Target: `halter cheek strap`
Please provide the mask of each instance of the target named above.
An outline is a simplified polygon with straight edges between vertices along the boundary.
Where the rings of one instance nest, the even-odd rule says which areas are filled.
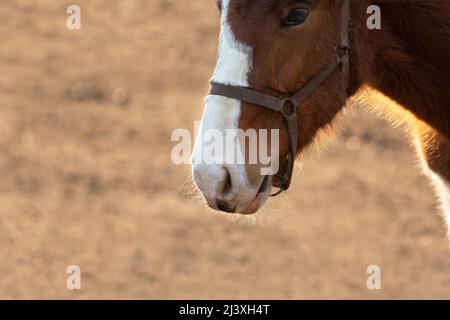
[[[277,112],[281,113],[284,118],[289,138],[289,150],[286,161],[287,166],[275,176],[279,181],[279,191],[271,196],[276,196],[289,189],[291,183],[295,159],[298,146],[298,125],[297,112],[304,100],[314,93],[336,70],[340,69],[343,75],[346,88],[348,88],[349,80],[349,52],[350,48],[349,39],[350,11],[350,0],[344,0],[341,16],[341,36],[340,43],[336,48],[336,61],[325,68],[315,76],[288,98],[280,98],[276,96],[268,95],[246,87],[235,86],[212,82],[209,94],[214,95],[222,96],[261,106]]]

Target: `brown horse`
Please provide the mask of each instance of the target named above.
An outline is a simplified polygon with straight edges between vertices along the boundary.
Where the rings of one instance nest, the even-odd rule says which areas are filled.
[[[373,108],[383,108],[384,112],[407,124],[417,143],[417,148],[426,170],[438,189],[447,219],[450,219],[450,2],[446,0],[382,0],[373,2],[368,0],[349,0],[350,4],[349,53],[349,83],[341,70],[334,72],[297,107],[298,136],[297,155],[316,139],[319,133],[330,125],[349,100]],[[336,49],[342,36],[343,0],[218,0],[221,16],[221,32],[217,64],[212,82],[247,88],[272,96],[286,97],[298,90],[336,59]],[[212,208],[228,212],[255,213],[270,196],[270,186],[277,184],[273,176],[261,176],[260,165],[238,165],[204,164],[199,161],[202,140],[197,140],[193,158],[193,174],[195,182]],[[278,112],[238,99],[217,95],[208,95],[201,128],[202,132],[213,128],[223,131],[230,129],[280,129],[279,157],[284,160],[289,152],[289,136],[283,116]],[[370,30],[367,25],[369,5],[377,5],[381,10],[381,29]]]

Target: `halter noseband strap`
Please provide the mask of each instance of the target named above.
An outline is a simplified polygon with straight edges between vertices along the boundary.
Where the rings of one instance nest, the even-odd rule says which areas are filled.
[[[222,96],[261,106],[281,113],[285,121],[289,138],[289,152],[287,156],[287,165],[280,174],[275,177],[279,180],[279,191],[271,196],[276,196],[289,189],[291,182],[295,158],[297,152],[298,142],[298,127],[297,110],[306,98],[310,96],[319,87],[340,67],[344,77],[346,88],[348,88],[349,78],[349,51],[350,47],[349,38],[350,14],[350,0],[344,0],[341,16],[341,36],[340,43],[336,48],[336,61],[324,69],[288,98],[281,98],[259,92],[249,88],[216,83],[212,82],[209,94],[214,95]]]

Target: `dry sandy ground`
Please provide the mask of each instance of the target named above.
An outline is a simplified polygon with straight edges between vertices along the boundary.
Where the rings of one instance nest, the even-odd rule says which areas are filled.
[[[0,298],[149,298],[281,298],[292,299],[315,298],[450,298],[450,257],[443,227],[429,182],[420,174],[414,154],[403,134],[371,115],[347,116],[337,140],[320,158],[306,161],[290,192],[268,204],[264,218],[254,225],[231,221],[226,215],[214,214],[185,193],[185,183],[189,167],[175,167],[170,160],[170,134],[176,128],[193,128],[193,121],[201,117],[202,102],[214,64],[218,22],[214,0],[171,1],[167,0],[77,0],[82,10],[82,31],[70,31],[65,28],[67,2],[50,0],[2,0],[0,7],[0,175]],[[82,291],[66,290],[66,266],[78,264],[82,271]],[[366,288],[366,267],[378,264],[382,269],[382,290],[372,292]],[[361,149],[348,150],[348,137],[360,138]]]

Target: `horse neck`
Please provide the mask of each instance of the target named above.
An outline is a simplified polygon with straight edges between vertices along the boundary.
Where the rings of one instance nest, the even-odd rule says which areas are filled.
[[[364,1],[353,4],[354,20],[353,50],[354,63],[352,72],[355,89],[365,84],[375,89],[387,96],[411,112],[418,118],[433,127],[445,136],[450,137],[450,105],[449,101],[450,93],[449,85],[450,79],[450,51],[448,22],[450,18],[450,4],[424,0],[416,2],[404,1],[386,1],[378,2],[381,9],[382,17],[382,23],[381,30],[369,30],[366,26],[368,2]],[[427,10],[423,9],[426,4]]]

